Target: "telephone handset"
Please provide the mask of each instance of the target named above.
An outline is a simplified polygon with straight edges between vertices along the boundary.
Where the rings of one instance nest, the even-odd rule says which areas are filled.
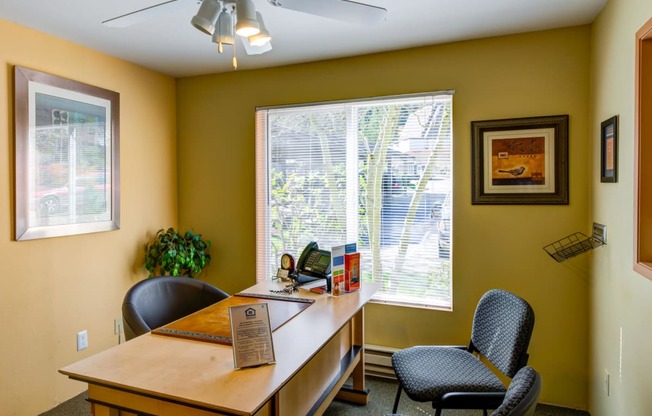
[[[299,284],[311,282],[320,279],[326,279],[327,283],[327,291],[331,292],[331,255],[330,251],[319,249],[317,242],[310,242],[304,249],[297,263],[296,270],[296,278]]]

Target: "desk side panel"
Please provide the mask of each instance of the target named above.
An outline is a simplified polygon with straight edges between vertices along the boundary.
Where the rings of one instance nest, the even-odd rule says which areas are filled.
[[[342,375],[340,365],[333,365],[342,361],[352,349],[352,327],[350,323],[345,326],[321,349],[314,356],[276,395],[278,415],[308,415],[319,401],[330,402],[325,392],[329,393],[333,387],[339,389],[337,381],[344,382],[350,373],[350,369]]]

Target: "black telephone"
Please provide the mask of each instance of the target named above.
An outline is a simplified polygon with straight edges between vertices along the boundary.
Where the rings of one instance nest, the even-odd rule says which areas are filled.
[[[300,285],[320,279],[326,279],[327,285],[327,290],[330,294],[331,288],[331,251],[321,250],[316,242],[310,242],[304,249],[297,263],[296,270],[296,279]]]

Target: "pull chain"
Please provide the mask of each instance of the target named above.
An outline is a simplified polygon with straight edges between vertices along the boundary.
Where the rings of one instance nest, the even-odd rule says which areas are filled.
[[[234,38],[233,49],[233,56],[232,63],[234,70],[237,70],[237,66],[238,66],[237,62],[236,53],[236,42]]]

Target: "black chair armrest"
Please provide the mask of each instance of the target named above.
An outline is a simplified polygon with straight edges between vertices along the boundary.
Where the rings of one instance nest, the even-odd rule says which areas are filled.
[[[126,340],[129,340],[152,330],[149,326],[138,312],[136,307],[131,303],[124,303],[122,306],[122,311],[124,327],[123,326]]]
[[[505,397],[505,392],[453,392],[444,394],[438,402],[446,406],[444,408],[457,409],[496,409],[501,405]]]

